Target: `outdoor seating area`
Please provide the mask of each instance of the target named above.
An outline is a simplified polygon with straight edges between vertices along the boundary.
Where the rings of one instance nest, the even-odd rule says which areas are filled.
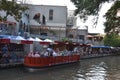
[[[25,39],[24,37],[20,36],[14,36],[4,35],[0,35],[0,64],[16,63],[23,63],[25,54],[28,54],[24,52],[29,49],[25,49],[25,45],[31,46],[29,45],[32,44],[33,46],[34,42],[38,42],[40,44],[47,44],[53,41],[49,39],[42,40],[37,37],[35,38],[30,37]]]

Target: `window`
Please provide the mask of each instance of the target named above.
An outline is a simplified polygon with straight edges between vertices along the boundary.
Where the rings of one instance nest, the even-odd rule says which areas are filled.
[[[46,24],[46,20],[44,14],[42,18],[42,23],[45,24]]]
[[[40,33],[41,36],[47,36],[47,33]]]
[[[84,40],[84,35],[79,35],[79,39]]]
[[[73,38],[73,35],[71,34],[70,33],[69,38]]]
[[[40,19],[41,15],[40,13],[36,13],[33,17],[33,19],[39,23],[40,24],[41,23]]]
[[[53,10],[51,8],[49,11],[49,20],[53,20]]]

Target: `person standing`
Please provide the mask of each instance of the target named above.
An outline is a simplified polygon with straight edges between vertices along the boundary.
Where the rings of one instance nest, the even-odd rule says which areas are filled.
[[[4,62],[2,63],[9,63],[9,59],[8,50],[8,48],[6,44],[2,49],[2,52],[3,56],[1,56],[5,59],[3,60]]]
[[[8,50],[8,48],[6,44],[2,49],[2,53],[5,54],[7,54]]]

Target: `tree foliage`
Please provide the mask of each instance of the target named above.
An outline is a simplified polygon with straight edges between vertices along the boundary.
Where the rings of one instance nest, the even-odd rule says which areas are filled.
[[[104,38],[104,44],[108,46],[111,46],[116,47],[120,46],[120,36],[112,33],[113,34],[107,34]]]
[[[103,4],[103,3],[107,2],[116,1],[114,0],[71,0],[71,2],[73,2],[77,9],[75,11],[75,15],[79,15],[81,20],[85,21],[89,18],[87,17],[91,15],[95,17],[93,19],[93,23],[94,25],[92,26],[96,26],[97,25],[99,16],[99,12]]]
[[[105,15],[106,19],[106,22],[104,23],[105,27],[105,32],[109,34],[115,33],[113,34],[119,34],[120,30],[120,15],[118,18],[116,15],[119,8],[120,10],[120,1],[116,1],[113,5],[108,11]]]
[[[0,10],[2,10],[6,12],[6,16],[2,17],[4,18],[0,17],[0,19],[5,20],[7,20],[7,16],[10,15],[14,17],[15,19],[15,20],[19,21],[20,20],[22,16],[21,17],[22,13],[23,12],[29,8],[25,6],[21,6],[23,5],[17,3],[15,0],[10,0],[12,1],[8,0],[0,0]]]
[[[113,0],[70,0],[73,2],[77,9],[75,11],[75,15],[79,14],[80,16],[80,18],[87,18],[87,16],[92,15],[98,15],[99,10],[101,9],[102,3],[104,3],[110,1],[115,1]]]

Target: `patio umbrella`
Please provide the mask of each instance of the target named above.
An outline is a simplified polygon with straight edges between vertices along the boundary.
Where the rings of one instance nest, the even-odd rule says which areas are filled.
[[[0,39],[0,43],[10,43],[10,41],[11,37],[7,35],[5,35],[1,38]]]
[[[24,44],[33,44],[34,39],[30,38],[29,39],[21,40],[21,43]]]
[[[44,40],[42,40],[37,37],[36,36],[35,41],[41,42],[40,41],[42,42]]]
[[[25,40],[23,37],[19,36],[11,38],[10,42],[13,43],[21,44],[21,40]]]
[[[46,39],[42,41],[41,40],[40,44],[47,44],[45,45],[52,43],[53,41],[49,39]]]

